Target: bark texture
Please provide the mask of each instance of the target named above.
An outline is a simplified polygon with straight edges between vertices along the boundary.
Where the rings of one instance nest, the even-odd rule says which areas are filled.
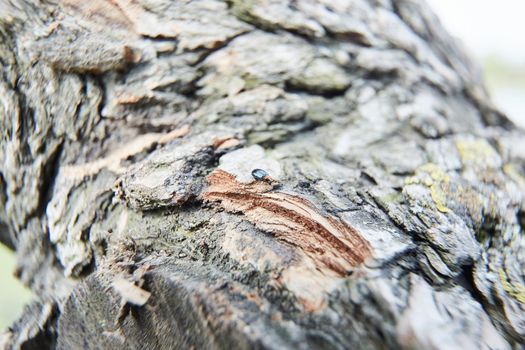
[[[0,0],[0,165],[0,241],[17,251],[17,276],[33,290],[35,299],[0,341],[5,348],[110,349],[232,348],[297,349],[321,348],[338,349],[518,349],[525,340],[524,226],[525,171],[525,135],[491,105],[478,71],[424,3],[416,0],[281,1],[53,0],[46,1]],[[270,175],[258,181],[251,176],[252,169],[263,169]]]

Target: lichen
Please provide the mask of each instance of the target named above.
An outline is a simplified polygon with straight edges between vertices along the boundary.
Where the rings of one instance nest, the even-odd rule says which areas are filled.
[[[451,209],[447,207],[444,203],[446,200],[446,196],[444,192],[439,185],[435,184],[430,185],[431,196],[435,204],[437,209],[441,212],[446,213],[451,211]]]
[[[508,276],[504,270],[500,268],[499,271],[499,275],[504,291],[518,301],[518,302],[525,305],[525,286],[517,282],[511,282],[508,280]]]
[[[451,209],[446,206],[446,193],[443,185],[450,183],[449,175],[436,165],[432,163],[428,163],[423,165],[416,170],[416,175],[405,178],[405,185],[418,184],[428,187],[430,190],[431,197],[438,211],[445,213],[451,212]]]
[[[503,166],[503,172],[512,180],[522,187],[525,187],[525,177],[521,174],[520,173],[512,163],[508,163]]]
[[[470,140],[460,140],[456,141],[456,147],[458,150],[461,159],[464,164],[475,164],[485,166],[489,166],[493,167],[497,165],[499,161],[499,156],[494,148],[484,139],[476,139]]]

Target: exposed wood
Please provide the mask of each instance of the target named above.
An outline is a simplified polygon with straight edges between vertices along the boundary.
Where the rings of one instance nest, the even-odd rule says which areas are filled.
[[[253,184],[244,185],[237,182],[234,175],[219,169],[211,173],[208,178],[209,186],[204,195],[204,200],[219,201],[228,212],[242,213],[259,229],[273,234],[281,240],[304,251],[307,255],[311,255],[313,260],[319,264],[318,269],[327,268],[345,277],[350,269],[363,263],[366,258],[370,256],[370,249],[368,244],[355,229],[338,219],[329,216],[325,216],[306,199],[295,195],[278,191],[273,191],[273,185],[257,181]]]

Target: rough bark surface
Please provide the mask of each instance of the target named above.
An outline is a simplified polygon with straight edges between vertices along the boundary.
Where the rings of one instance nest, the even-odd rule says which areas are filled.
[[[17,276],[33,290],[35,300],[0,340],[4,348],[110,349],[233,348],[298,349],[317,348],[518,349],[525,340],[525,298],[524,263],[525,135],[491,105],[478,71],[424,3],[416,0],[281,1],[53,0],[46,1],[0,0],[0,165],[0,241],[17,251]],[[252,169],[264,169],[270,176],[258,181],[251,176]]]

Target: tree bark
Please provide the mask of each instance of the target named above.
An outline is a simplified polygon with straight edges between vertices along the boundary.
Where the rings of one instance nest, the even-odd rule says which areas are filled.
[[[5,348],[97,349],[246,348],[279,349],[384,349],[518,349],[525,339],[524,243],[525,135],[490,104],[479,70],[445,31],[426,4],[418,0],[278,1],[53,0],[47,1],[1,0],[0,5],[0,100],[1,145],[0,154],[0,241],[17,251],[17,277],[34,291],[34,300],[0,340]]]

